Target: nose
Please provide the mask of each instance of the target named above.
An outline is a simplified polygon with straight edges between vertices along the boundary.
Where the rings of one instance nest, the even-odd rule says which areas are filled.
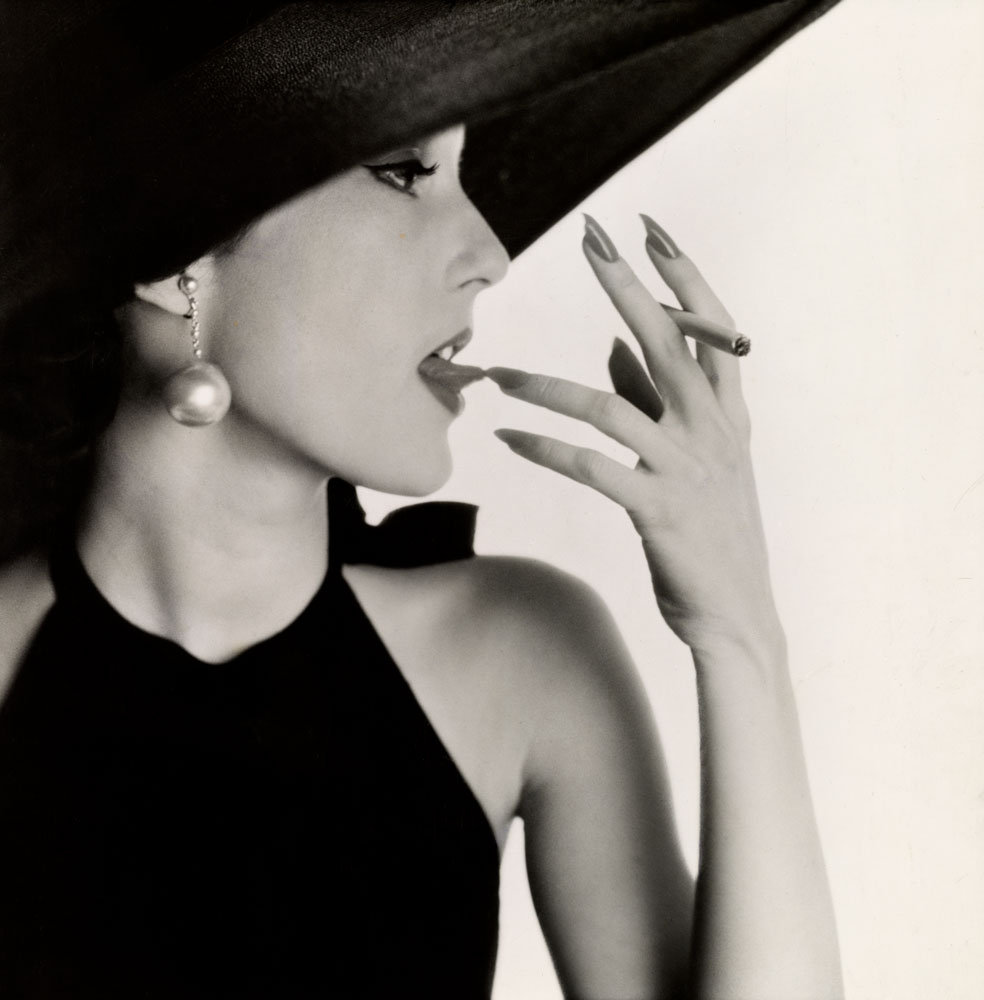
[[[476,291],[495,284],[505,278],[510,262],[508,252],[488,223],[468,197],[462,191],[461,196],[463,201],[459,250],[451,262],[448,275],[450,284],[455,288],[474,285]]]

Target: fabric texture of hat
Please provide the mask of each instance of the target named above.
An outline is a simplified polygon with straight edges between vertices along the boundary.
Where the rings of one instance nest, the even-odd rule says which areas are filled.
[[[609,176],[837,0],[785,0],[768,3],[728,0],[511,0],[196,4],[190,8],[146,4],[141,0],[36,0],[4,7],[0,124],[0,328],[12,313],[56,289],[99,293],[112,275],[115,286],[174,272],[269,208],[367,157],[461,121],[470,126],[462,177],[466,188],[513,256],[521,251]]]

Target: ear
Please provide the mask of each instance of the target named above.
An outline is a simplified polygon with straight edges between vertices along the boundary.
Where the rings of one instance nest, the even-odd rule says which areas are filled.
[[[184,270],[154,282],[134,284],[134,294],[138,300],[155,306],[171,314],[183,316],[188,312],[189,306],[188,297],[180,290],[178,282],[183,273],[194,279],[199,283],[194,296],[199,302],[212,282],[214,260],[211,255],[207,255],[186,266]]]

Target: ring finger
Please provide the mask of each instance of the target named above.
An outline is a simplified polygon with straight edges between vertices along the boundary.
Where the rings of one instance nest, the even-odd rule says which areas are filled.
[[[583,245],[587,257],[601,285],[639,343],[655,386],[668,408],[686,412],[705,407],[712,397],[707,379],[688,348],[680,330],[635,274],[627,262],[622,258],[603,229],[590,216],[586,216],[586,227]]]
[[[730,315],[691,259],[682,252],[666,231],[647,215],[641,214],[642,220],[647,232],[646,249],[651,262],[685,310],[733,329],[735,325]],[[726,410],[741,401],[740,364],[735,356],[698,342],[696,347],[697,361]]]

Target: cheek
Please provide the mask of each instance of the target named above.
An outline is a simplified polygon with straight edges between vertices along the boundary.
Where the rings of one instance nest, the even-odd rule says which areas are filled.
[[[324,284],[305,295],[295,297],[289,308],[280,312],[276,339],[287,363],[282,366],[293,386],[310,391],[322,386],[334,400],[363,420],[367,407],[395,407],[417,383],[416,367],[420,359],[420,320],[394,280],[387,285],[388,294],[382,295],[374,282],[349,282],[342,284]]]
[[[350,411],[355,419],[368,419],[374,410],[398,412],[402,403],[419,396],[422,386],[415,368],[434,341],[433,296],[428,296],[426,277],[407,250],[406,242],[376,233],[354,258],[347,254],[344,266],[325,258],[323,266],[312,267],[310,254],[303,269],[298,269],[274,298],[271,318],[279,351],[290,358],[284,368],[293,384],[309,391],[322,386],[342,410]]]
[[[357,482],[395,493],[424,494],[440,486],[451,470],[446,434],[450,418],[419,378],[417,367],[426,352],[448,333],[434,307],[441,297],[420,247],[407,225],[367,225],[363,207],[356,226],[336,201],[329,225],[267,227],[248,253],[223,273],[224,311],[218,361],[228,372],[239,412],[256,426],[314,462]]]
[[[322,287],[286,295],[281,291],[264,302],[255,302],[251,313],[231,329],[219,361],[232,382],[237,409],[257,425],[326,466],[341,460],[373,467],[373,478],[415,462],[432,477],[445,475],[448,416],[418,376],[417,366],[435,337],[424,304],[390,282],[388,295],[372,294],[368,286]],[[407,486],[403,492],[419,492],[437,487]],[[371,473],[365,472],[356,481],[366,482]]]

